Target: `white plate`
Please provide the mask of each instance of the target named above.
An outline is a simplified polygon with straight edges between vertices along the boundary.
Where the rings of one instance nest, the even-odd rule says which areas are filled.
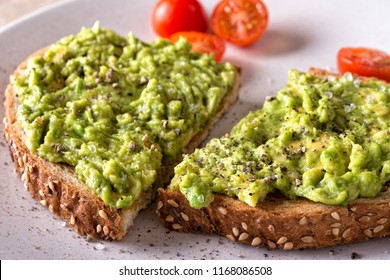
[[[288,251],[270,250],[235,244],[222,237],[178,233],[167,230],[155,216],[153,207],[141,213],[135,222],[135,226],[121,242],[88,242],[65,226],[63,222],[53,217],[48,210],[32,200],[24,188],[20,179],[16,178],[6,143],[1,136],[0,145],[0,259],[272,259],[350,259],[352,253],[357,252],[364,259],[390,259],[390,238],[383,239],[317,250]],[[282,0],[267,0],[270,16],[269,28],[265,36],[257,43],[247,48],[239,48],[229,45],[224,58],[243,68],[242,87],[239,101],[219,123],[213,131],[212,136],[221,136],[249,111],[259,107],[267,95],[272,95],[286,83],[288,70],[294,68],[305,70],[312,66],[335,70],[335,58],[338,49],[343,46],[366,46],[390,51],[390,39],[388,31],[390,24],[390,1],[367,1],[347,0],[342,1]],[[90,27],[98,19],[102,27],[110,28],[124,35],[130,31],[143,40],[149,41],[155,37],[151,29],[150,13],[155,1],[83,0],[64,2],[39,11],[0,30],[0,92],[4,92],[9,76],[15,68],[26,56],[68,34],[78,32],[82,26]],[[203,1],[209,14],[217,1]],[[4,108],[0,105],[0,116],[4,115]]]

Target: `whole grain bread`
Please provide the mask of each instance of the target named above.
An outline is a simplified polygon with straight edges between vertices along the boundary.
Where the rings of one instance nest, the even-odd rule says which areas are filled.
[[[113,209],[103,203],[85,184],[78,180],[73,168],[65,164],[52,163],[29,151],[25,144],[25,134],[17,119],[17,108],[18,102],[11,82],[5,92],[5,102],[4,133],[6,141],[9,145],[11,156],[14,163],[16,172],[22,179],[25,187],[34,199],[38,201],[56,216],[61,218],[67,222],[69,226],[81,235],[104,239],[118,240],[124,237],[133,224],[135,218],[140,210],[147,207],[155,196],[156,188],[144,193],[139,200],[130,207],[122,209]],[[202,131],[195,135],[189,143],[182,149],[183,154],[190,152],[205,139],[216,122],[237,100],[240,85],[238,75],[234,86],[222,101],[214,118],[209,121]],[[162,167],[159,178],[167,182],[173,173],[173,162]],[[13,75],[17,75],[26,67],[29,57],[18,66]],[[31,56],[43,54],[46,49],[42,49]],[[161,186],[161,180],[155,184]]]
[[[178,191],[170,189],[159,189],[159,199],[156,212],[168,228],[182,232],[189,232],[207,234],[216,234],[227,237],[231,241],[243,243],[258,247],[280,248],[286,250],[306,248],[317,248],[366,240],[373,238],[378,238],[390,235],[390,188],[385,186],[382,192],[375,198],[357,199],[349,203],[348,207],[338,206],[332,206],[313,202],[303,198],[295,200],[290,200],[281,195],[274,194],[268,197],[265,202],[259,203],[256,207],[252,207],[232,197],[216,193],[213,201],[209,206],[199,209],[192,208],[185,197]],[[330,72],[312,68],[309,72],[318,76],[330,76]],[[366,78],[360,78],[363,83]]]

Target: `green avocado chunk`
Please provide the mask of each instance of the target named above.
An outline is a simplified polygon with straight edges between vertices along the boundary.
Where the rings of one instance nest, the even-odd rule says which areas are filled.
[[[205,147],[185,156],[183,161],[175,169],[175,177],[169,188],[177,189],[186,196],[192,207],[199,208],[206,206],[213,200],[213,194],[218,193],[233,196],[252,206],[262,202],[270,192],[279,192],[289,198],[304,197],[315,202],[333,205],[347,205],[349,201],[362,197],[371,198],[377,196],[390,177],[390,85],[382,81],[372,78],[362,82],[348,73],[340,77],[318,77],[291,69],[287,86],[265,102],[262,109],[250,113],[237,124],[228,135],[219,139],[212,139]]]
[[[235,67],[228,63],[216,63],[212,55],[194,53],[190,51],[191,45],[183,39],[174,44],[162,39],[158,39],[150,43],[142,42],[131,34],[125,37],[119,35],[110,30],[101,28],[97,22],[91,29],[83,28],[79,34],[66,37],[51,46],[42,54],[29,59],[26,70],[22,70],[12,80],[15,93],[19,100],[18,117],[26,136],[26,144],[29,149],[50,162],[67,164],[74,167],[78,178],[94,191],[106,204],[114,208],[122,208],[130,206],[142,195],[160,181],[159,175],[162,165],[174,162],[181,156],[181,150],[214,116],[218,107],[225,96],[232,89],[237,73]]]

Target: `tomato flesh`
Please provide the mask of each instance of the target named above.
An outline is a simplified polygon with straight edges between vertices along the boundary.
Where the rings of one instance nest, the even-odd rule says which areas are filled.
[[[211,17],[211,27],[218,36],[236,45],[243,46],[251,44],[260,39],[267,29],[268,21],[268,12],[264,3],[260,0],[224,0],[217,5],[217,6],[214,10]]]
[[[196,52],[207,53],[213,53],[214,57],[217,62],[221,60],[225,51],[225,45],[223,41],[219,38],[213,35],[205,33],[193,31],[188,32],[180,32],[173,34],[170,38],[171,42],[176,42],[181,38],[179,37],[184,37],[192,46],[192,51]]]
[[[351,48],[349,47],[340,49],[337,55],[337,60],[338,68],[341,73],[349,72],[363,76],[371,77],[375,77],[390,82],[390,56],[386,53],[382,51],[374,49],[366,48]]]
[[[199,2],[195,0],[160,0],[155,6],[152,12],[152,25],[155,32],[161,37],[168,38],[174,33],[182,31],[193,31],[206,32],[208,27],[207,17],[205,11]]]

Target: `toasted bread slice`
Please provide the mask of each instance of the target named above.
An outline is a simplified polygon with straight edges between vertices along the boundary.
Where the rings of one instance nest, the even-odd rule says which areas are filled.
[[[88,187],[78,179],[73,167],[64,164],[52,163],[31,152],[25,144],[26,137],[22,128],[17,119],[17,108],[18,102],[11,82],[5,92],[6,97],[5,102],[4,134],[15,166],[16,173],[22,178],[25,188],[29,191],[33,198],[49,209],[52,213],[66,221],[71,228],[82,235],[105,239],[118,240],[124,237],[140,210],[148,206],[157,193],[155,188],[143,193],[140,199],[130,207],[119,209],[110,208]],[[205,139],[216,122],[237,100],[240,85],[238,75],[234,86],[221,102],[214,118],[210,120],[201,132],[194,136],[187,146],[182,149],[183,153],[190,152]],[[173,173],[173,167],[171,162],[168,166],[163,166],[160,175],[166,182]],[[18,66],[13,75],[17,75],[26,68],[28,58]],[[44,53],[44,48],[32,56]],[[162,182],[156,182],[160,187]]]
[[[186,198],[180,191],[171,189],[159,189],[159,199],[156,212],[168,228],[182,232],[188,232],[208,234],[216,234],[227,237],[229,240],[259,247],[280,248],[286,250],[306,248],[317,248],[383,237],[390,234],[390,191],[389,187],[384,187],[382,192],[376,198],[361,198],[351,201],[347,207],[341,206],[333,206],[315,202],[302,198],[291,200],[282,195],[274,194],[268,196],[266,200],[253,207],[233,197],[220,194],[214,194],[214,200],[206,207],[198,209],[192,208]],[[330,76],[329,72],[317,69],[311,69],[310,72],[318,76]],[[360,78],[363,83],[365,78]]]

